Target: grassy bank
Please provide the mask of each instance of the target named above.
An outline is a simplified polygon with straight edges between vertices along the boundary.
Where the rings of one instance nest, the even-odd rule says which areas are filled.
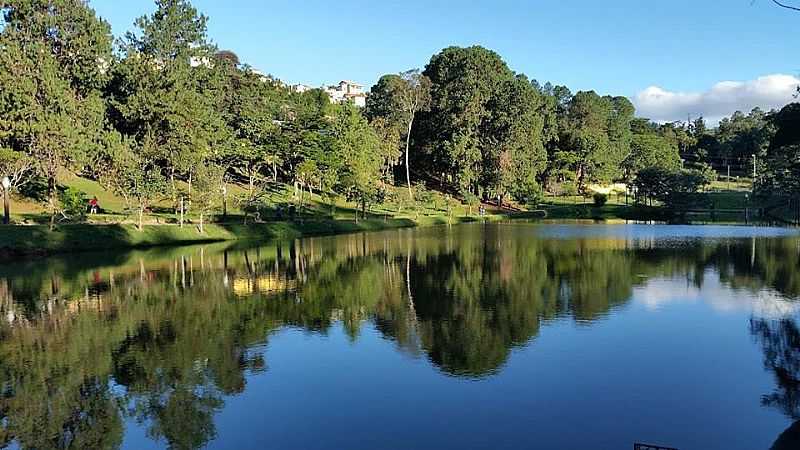
[[[481,218],[468,216],[448,218],[444,216],[426,216],[418,218],[373,218],[359,221],[322,219],[299,222],[273,222],[244,225],[231,223],[206,225],[203,234],[192,224],[182,228],[177,225],[146,225],[142,231],[130,224],[103,225],[91,224],[76,224],[60,225],[52,232],[45,226],[0,226],[0,257],[6,260],[11,257],[46,255],[60,253],[183,245],[240,240],[255,241],[350,233],[355,232],[473,222],[480,220],[497,221],[516,216],[495,214]]]

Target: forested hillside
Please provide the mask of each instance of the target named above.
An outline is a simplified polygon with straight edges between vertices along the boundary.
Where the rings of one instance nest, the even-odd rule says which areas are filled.
[[[799,106],[793,103],[781,111],[736,113],[711,129],[702,118],[677,123],[654,123],[638,116],[628,98],[571,89],[516,72],[496,53],[480,46],[447,48],[432,56],[422,69],[383,75],[370,91],[366,108],[332,103],[321,89],[295,93],[278,79],[253,70],[231,50],[217,49],[207,32],[208,19],[185,0],[156,0],[154,12],[135,21],[135,32],[113,37],[109,24],[97,16],[88,3],[78,0],[16,0],[0,2],[0,174],[9,178],[8,189],[16,198],[44,203],[50,222],[83,216],[87,194],[65,182],[73,176],[94,181],[123,202],[125,211],[141,226],[155,209],[166,208],[200,219],[226,217],[229,205],[249,216],[277,209],[276,200],[267,194],[289,188],[288,202],[301,209],[311,196],[334,206],[345,200],[364,215],[377,205],[390,205],[397,211],[414,209],[436,189],[445,199],[467,205],[471,213],[480,202],[519,208],[535,206],[548,195],[592,195],[592,186],[620,183],[639,201],[686,208],[686,198],[703,203],[693,196],[721,175],[753,177],[759,194],[798,196]]]

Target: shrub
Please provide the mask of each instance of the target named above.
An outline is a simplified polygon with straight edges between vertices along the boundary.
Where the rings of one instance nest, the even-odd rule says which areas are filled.
[[[75,188],[68,188],[59,193],[59,201],[61,210],[63,213],[69,220],[76,221],[84,219],[86,216],[88,205],[88,200],[85,193]]]
[[[519,193],[517,199],[522,203],[526,204],[530,208],[534,209],[543,201],[544,197],[544,193],[542,189],[539,185],[532,185],[527,188],[523,193]]]
[[[594,193],[593,197],[594,205],[594,206],[598,207],[602,207],[606,204],[608,200],[608,196],[606,194],[598,193]]]
[[[480,201],[479,197],[467,189],[462,189],[461,194],[468,208],[468,214],[471,215],[473,214],[473,210],[478,208],[480,205]]]

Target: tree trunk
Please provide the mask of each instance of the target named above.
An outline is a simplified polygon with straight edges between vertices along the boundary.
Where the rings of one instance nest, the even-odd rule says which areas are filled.
[[[223,184],[222,207],[223,205],[223,222],[227,220],[227,186]]]
[[[407,180],[408,190],[410,199],[413,203],[413,193],[410,181],[410,156],[409,158],[410,142],[411,132],[413,124],[414,119],[414,115],[412,114],[408,127],[407,131],[405,151],[405,161]]]
[[[201,234],[204,234],[204,213],[202,212],[200,213],[199,222],[199,230]]]
[[[138,227],[139,231],[142,231],[143,229],[143,218],[144,206],[142,205],[140,205],[138,217]]]
[[[191,208],[192,196],[193,176],[191,172],[189,173],[188,184],[188,204],[184,205],[184,212],[187,213]]]
[[[249,199],[251,199],[252,201],[254,189],[254,177],[252,168],[248,168],[248,191]]]
[[[173,207],[176,208],[176,213],[177,211],[178,206],[177,197],[177,191],[175,181],[175,171],[174,167],[170,167],[170,173],[171,193],[172,197]]]
[[[50,215],[49,230],[53,231],[55,227],[56,205],[56,183],[54,177],[50,176],[48,179],[48,199],[50,210]]]

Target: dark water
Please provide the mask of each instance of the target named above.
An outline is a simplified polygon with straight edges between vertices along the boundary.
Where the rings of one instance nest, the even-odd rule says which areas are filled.
[[[0,264],[0,446],[43,449],[165,448],[276,449],[579,449],[630,449],[636,441],[687,449],[800,449],[800,327],[800,238],[786,230],[733,227],[593,226],[508,224],[463,226],[307,239],[249,248],[220,245],[116,254],[86,255]]]

